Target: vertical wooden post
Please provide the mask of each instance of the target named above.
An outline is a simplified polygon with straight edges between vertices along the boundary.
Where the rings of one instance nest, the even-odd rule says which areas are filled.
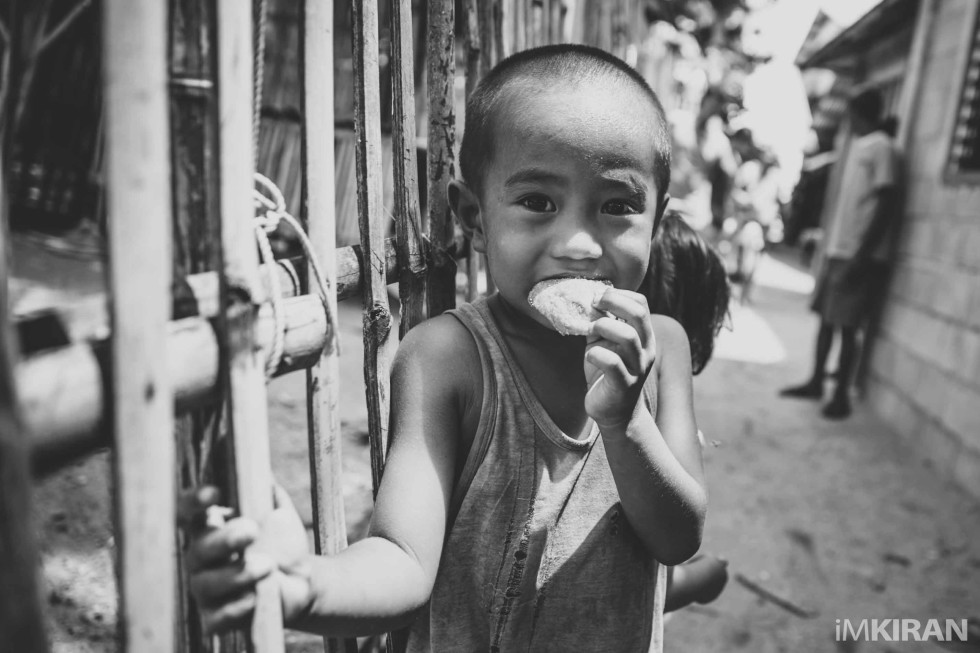
[[[197,0],[170,0],[170,34],[171,144],[173,215],[173,318],[184,316],[183,302],[190,299],[184,280],[188,275],[216,271],[220,266],[220,235],[218,227],[217,123],[214,40],[214,3]],[[213,473],[217,467],[208,452],[212,452],[217,431],[214,427],[222,412],[219,405],[210,405],[175,418],[175,434],[179,484],[184,488],[215,481]],[[208,650],[210,638],[204,635],[197,610],[188,592],[185,565],[179,564],[179,608],[177,629],[178,649],[185,653]]]
[[[301,142],[303,207],[305,222],[312,245],[326,279],[328,313],[336,319],[337,314],[335,172],[334,145],[334,109],[333,0],[305,0],[302,18],[301,92],[302,134]],[[335,322],[316,366],[307,371],[307,401],[315,550],[318,554],[335,555],[348,546],[342,478],[342,445],[339,402],[339,352]],[[327,653],[356,652],[356,641],[325,638],[324,645]],[[317,289],[311,265],[308,272],[309,286],[315,293]]]
[[[515,33],[516,19],[515,12],[516,0],[500,0],[500,10],[501,14],[500,29],[500,40],[499,55],[500,59],[504,59],[515,52]]]
[[[103,32],[106,121],[107,210],[109,222],[110,286],[113,298],[112,357],[117,522],[116,539],[119,552],[120,638],[123,650],[171,653],[175,646],[175,461],[173,431],[173,399],[167,376],[167,328],[171,307],[171,212],[167,69],[167,13],[165,3],[107,0],[103,8]]]
[[[385,281],[386,272],[384,251],[382,166],[381,149],[379,66],[378,61],[378,6],[372,2],[354,2],[352,14],[353,57],[355,82],[355,113],[357,188],[360,235],[363,261],[362,282],[364,349],[364,370],[366,387],[373,487],[376,493],[380,482],[386,449],[389,411],[389,360],[386,352],[392,317],[389,309]]]
[[[242,515],[260,522],[273,510],[273,482],[270,463],[267,404],[263,361],[254,336],[255,319],[264,294],[258,275],[258,262],[253,225],[254,211],[252,201],[254,160],[252,118],[253,84],[252,12],[250,4],[235,0],[217,0],[218,37],[220,204],[221,239],[223,256],[222,305],[226,311],[218,321],[223,332],[230,436],[238,509]],[[271,576],[258,584],[255,611],[250,634],[252,649],[258,653],[284,651],[280,597],[275,578]]]
[[[31,507],[31,486],[28,436],[21,421],[14,376],[17,349],[8,312],[7,280],[9,241],[7,226],[7,197],[3,188],[4,174],[0,165],[0,522],[3,526],[0,533],[0,581],[0,641],[17,644],[17,650],[26,653],[43,653],[48,650],[37,583],[38,561]]]
[[[513,49],[507,54],[511,54],[522,51],[527,48],[527,14],[526,7],[529,0],[509,0],[513,13],[514,32],[513,37]]]
[[[485,28],[488,22],[490,4],[486,2],[482,4],[476,0],[464,0],[465,24],[465,47],[466,59],[465,82],[465,97],[469,98],[482,76],[491,64],[489,51],[492,47],[487,37],[489,32]],[[479,296],[478,281],[479,283],[481,255],[473,249],[469,249],[466,259],[467,287],[466,300],[472,302]]]
[[[552,8],[555,0],[542,0],[541,7],[541,16],[540,39],[539,44],[544,45],[551,44],[551,21],[553,13]]]
[[[427,278],[427,299],[429,316],[437,315],[455,306],[455,262],[453,256],[454,234],[453,222],[447,199],[447,186],[455,174],[455,41],[454,36],[455,10],[453,0],[428,0],[427,69],[427,89],[429,101],[429,113],[427,163],[427,202],[428,208],[427,231],[430,241],[430,258],[432,267]]]
[[[425,319],[425,277],[426,267],[424,258],[418,186],[418,175],[416,147],[415,87],[412,4],[411,0],[392,0],[391,32],[392,36],[393,126],[392,142],[395,203],[397,256],[399,269],[400,320],[399,337],[403,337],[414,326]]]
[[[562,0],[550,0],[551,6],[551,15],[549,21],[550,32],[549,37],[549,43],[554,44],[562,43],[562,24],[563,4]]]

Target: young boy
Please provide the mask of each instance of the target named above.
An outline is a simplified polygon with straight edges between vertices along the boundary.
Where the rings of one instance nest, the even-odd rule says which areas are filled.
[[[208,627],[219,630],[246,622],[254,606],[253,584],[276,570],[287,625],[333,635],[367,634],[409,626],[408,651],[661,651],[666,566],[681,563],[698,550],[707,503],[692,403],[691,356],[684,330],[672,319],[651,314],[640,288],[648,269],[651,242],[668,197],[669,139],[662,106],[641,77],[620,60],[593,48],[563,44],[522,52],[501,63],[483,80],[468,102],[459,179],[449,185],[450,204],[478,252],[484,252],[498,291],[491,297],[420,324],[402,342],[392,370],[391,448],[368,537],[334,557],[315,557],[305,551],[305,533],[292,508],[277,511],[262,528],[242,518],[195,537],[189,549],[192,585]],[[604,314],[590,323],[587,336],[561,336],[527,298],[538,282],[565,277],[601,280],[611,285],[594,303]],[[214,502],[213,492],[201,492],[197,509]]]

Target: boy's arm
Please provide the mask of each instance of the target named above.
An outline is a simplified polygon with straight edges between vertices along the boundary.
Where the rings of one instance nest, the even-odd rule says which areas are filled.
[[[437,317],[411,330],[401,345],[392,370],[391,444],[385,474],[378,493],[370,536],[335,556],[313,556],[306,550],[306,533],[292,504],[284,500],[261,526],[240,517],[217,529],[192,531],[188,554],[191,587],[208,630],[218,632],[246,624],[254,607],[255,582],[275,571],[279,581],[286,625],[327,635],[344,636],[379,633],[406,625],[415,610],[428,600],[438,567],[454,476],[459,423],[467,391],[473,393],[472,380],[464,372],[474,359],[477,371],[480,363],[468,333],[453,317]],[[201,491],[181,514],[191,522],[218,499],[213,491]]]
[[[382,632],[405,626],[431,594],[443,544],[448,508],[453,488],[456,450],[462,414],[461,394],[470,381],[461,362],[476,357],[469,334],[453,317],[437,317],[413,329],[401,344],[392,371],[391,445],[370,528],[369,537],[335,556],[315,558],[312,576],[315,600],[297,626],[309,630],[337,635],[357,635]]]
[[[625,513],[633,528],[655,558],[664,564],[675,565],[691,557],[699,549],[707,501],[700,450],[693,411],[691,360],[687,338],[681,326],[671,318],[654,315],[648,317],[656,344],[656,360],[649,374],[657,386],[658,404],[656,421],[640,397],[629,419],[619,423],[599,424],[609,462]],[[597,308],[613,310],[605,298]]]

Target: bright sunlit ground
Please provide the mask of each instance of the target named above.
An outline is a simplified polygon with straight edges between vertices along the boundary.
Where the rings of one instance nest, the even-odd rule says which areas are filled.
[[[750,304],[742,305],[737,300],[732,302],[730,310],[730,328],[723,329],[717,341],[714,354],[715,358],[762,364],[775,364],[785,361],[787,354],[785,345],[772,327]],[[812,292],[814,284],[813,277],[767,255],[761,259],[755,274],[754,283],[757,289],[764,287],[797,294],[808,295]]]

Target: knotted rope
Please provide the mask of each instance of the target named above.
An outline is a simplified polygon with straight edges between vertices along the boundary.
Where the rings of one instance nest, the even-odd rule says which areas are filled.
[[[305,252],[318,288],[318,293],[324,308],[327,327],[326,350],[331,351],[335,343],[336,333],[334,318],[327,297],[329,286],[313,247],[312,243],[299,221],[287,211],[285,199],[281,191],[270,179],[259,173],[254,173],[255,186],[253,197],[256,213],[254,225],[262,262],[266,267],[271,295],[275,334],[272,348],[266,363],[266,375],[270,378],[274,375],[282,360],[286,327],[281,284],[268,236],[284,221],[295,231]]]

